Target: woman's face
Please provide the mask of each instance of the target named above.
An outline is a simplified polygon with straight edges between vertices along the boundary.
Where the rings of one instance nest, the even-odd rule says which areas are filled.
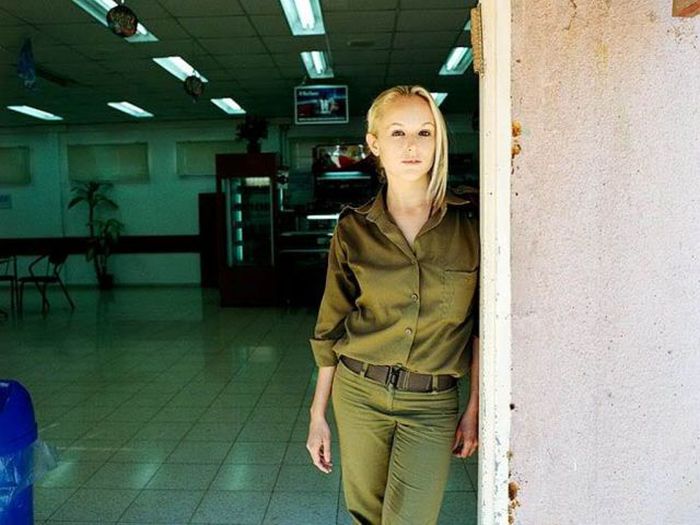
[[[376,135],[368,133],[366,139],[372,153],[379,157],[388,179],[400,179],[413,182],[427,176],[433,164],[435,153],[435,142],[436,124],[429,105],[421,96],[399,96],[384,107],[376,126]]]

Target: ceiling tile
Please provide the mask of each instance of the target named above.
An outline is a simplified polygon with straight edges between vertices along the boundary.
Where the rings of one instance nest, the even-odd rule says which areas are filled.
[[[216,38],[247,37],[254,36],[255,32],[247,17],[243,16],[217,16],[213,17],[202,17],[180,18],[178,20],[183,27],[185,31],[194,36],[200,38]]]
[[[279,0],[240,0],[240,3],[246,13],[251,15],[270,14],[282,16],[283,12]]]
[[[172,39],[185,39],[190,37],[190,36],[176,19],[171,17],[165,18],[152,18],[154,19],[143,20],[143,23],[161,42]],[[134,47],[148,47],[156,43],[154,42],[145,42],[129,44]]]
[[[4,2],[2,7],[5,11],[26,22],[33,24],[38,24],[77,23],[85,21],[85,17],[90,18],[88,14],[76,5],[67,0],[61,2],[53,1],[48,2],[44,0],[23,0],[21,1],[8,1]]]
[[[335,74],[339,76],[341,75],[350,76],[359,75],[380,76],[386,73],[387,64],[376,64],[357,65],[345,65],[339,64],[335,66],[334,70]]]
[[[478,0],[431,0],[430,5],[430,9],[459,9],[467,11],[478,3]],[[405,9],[412,9],[424,11],[426,10],[426,4],[424,0],[402,0],[401,5],[402,10]]]
[[[468,19],[469,14],[467,10],[450,10],[430,9],[427,14],[423,10],[407,11],[402,10],[398,16],[397,27],[397,31],[421,32],[426,31],[447,31],[452,30],[456,33],[462,31]]]
[[[198,41],[200,45],[212,54],[248,53],[259,54],[267,51],[261,39],[257,37],[250,37],[246,38],[200,38]]]
[[[271,81],[281,78],[278,70],[276,67],[260,68],[255,68],[249,67],[247,68],[243,68],[237,69],[234,73],[236,79],[243,80],[249,79]]]
[[[233,55],[213,55],[214,59],[225,68],[238,69],[246,67],[260,67],[275,68],[275,63],[269,54],[237,54]]]
[[[130,44],[114,34],[106,27],[95,21],[93,22],[87,21],[87,22],[64,24],[53,24],[39,25],[38,28],[41,32],[50,35],[58,41],[66,44],[75,45],[115,45],[128,46]]]
[[[326,42],[324,36],[318,36],[296,37],[290,35],[286,36],[280,36],[276,37],[270,36],[261,38],[271,53],[280,53],[299,52],[309,50],[326,50]]]
[[[444,47],[447,51],[452,47],[457,35],[453,32],[423,32],[419,33],[409,32],[400,32],[395,34],[393,45],[394,49],[421,49],[425,47],[435,48],[438,47]]]
[[[420,49],[395,49],[391,51],[390,59],[391,63],[429,63],[442,65],[447,56],[448,50],[450,48],[424,48]]]
[[[361,12],[377,10],[393,10],[398,8],[398,0],[324,0],[322,5],[324,12],[345,11],[352,11]]]
[[[328,35],[332,50],[365,49],[390,49],[392,41],[392,33],[351,33],[340,33],[332,34]],[[355,47],[355,44],[362,44],[362,47]]]
[[[342,49],[340,50],[334,50],[333,55],[334,62],[337,66],[346,65],[362,65],[380,63],[388,63],[391,51],[387,49],[368,50],[362,49],[353,50],[349,49]]]
[[[235,0],[209,0],[198,2],[178,0],[158,0],[161,5],[173,16],[178,17],[199,17],[240,15],[244,14],[239,3]]]
[[[396,15],[395,11],[391,10],[389,11],[373,11],[370,16],[366,13],[355,11],[332,12],[324,16],[326,30],[328,34],[333,34],[337,32],[346,32],[349,27],[354,31],[360,33],[390,32],[394,30]]]
[[[258,15],[250,16],[250,20],[260,36],[281,36],[290,35],[291,33],[289,26],[285,18],[277,15]]]

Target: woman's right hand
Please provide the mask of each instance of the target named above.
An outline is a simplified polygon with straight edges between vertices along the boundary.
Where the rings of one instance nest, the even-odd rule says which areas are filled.
[[[332,471],[331,452],[331,433],[330,428],[324,416],[311,417],[309,428],[309,432],[307,440],[306,447],[310,454],[313,462],[316,467],[323,472],[328,474]]]

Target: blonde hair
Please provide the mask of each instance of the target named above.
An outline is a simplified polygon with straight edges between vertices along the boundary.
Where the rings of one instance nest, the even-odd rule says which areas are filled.
[[[433,164],[429,173],[430,177],[428,189],[428,196],[431,201],[434,213],[445,205],[445,197],[447,184],[448,164],[448,147],[447,130],[444,117],[427,89],[419,85],[397,85],[382,92],[375,98],[367,113],[367,133],[377,136],[377,126],[383,110],[390,103],[399,97],[405,97],[418,96],[428,103],[436,125],[435,142],[435,152]],[[381,159],[375,157],[380,174],[381,182],[386,182],[386,176],[381,165]]]

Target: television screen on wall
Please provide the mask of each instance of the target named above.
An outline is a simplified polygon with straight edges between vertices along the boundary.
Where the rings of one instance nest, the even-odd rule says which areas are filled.
[[[323,124],[348,123],[348,89],[346,85],[307,85],[295,87],[295,124]]]

